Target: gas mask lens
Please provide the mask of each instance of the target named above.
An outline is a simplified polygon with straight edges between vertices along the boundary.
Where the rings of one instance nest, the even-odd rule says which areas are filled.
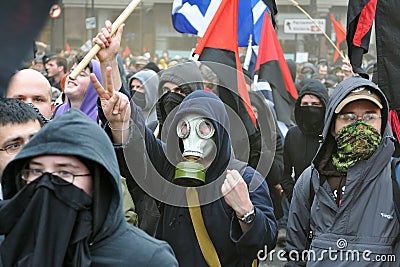
[[[215,129],[213,125],[210,120],[206,119],[195,119],[190,121],[186,120],[183,120],[178,123],[177,128],[177,134],[179,138],[183,139],[187,138],[190,134],[192,128],[194,128],[195,129],[198,136],[203,139],[208,139],[212,137],[214,135]]]

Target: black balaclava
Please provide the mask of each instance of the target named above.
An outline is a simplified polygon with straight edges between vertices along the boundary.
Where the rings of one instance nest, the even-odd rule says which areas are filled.
[[[296,102],[294,111],[296,122],[298,126],[303,133],[307,135],[321,135],[324,125],[324,119],[326,110],[326,106],[329,98],[327,89],[320,81],[312,79],[308,79],[303,81],[303,86],[299,94],[299,96]],[[311,94],[319,98],[323,106],[324,107],[306,106],[300,106],[302,97],[307,94]]]
[[[169,113],[176,107],[181,104],[181,103],[185,97],[183,95],[173,92],[167,92],[158,100],[157,105],[157,110],[156,108],[157,113],[157,117],[158,121],[162,124],[164,123]]]
[[[197,90],[203,90],[204,88],[203,79],[200,71],[196,63],[192,61],[187,62],[178,64],[171,67],[161,72],[158,92],[161,97],[157,102],[156,108],[157,112],[157,117],[160,124],[163,124],[170,111],[174,109],[177,106],[183,101],[184,97]],[[167,95],[167,93],[162,96],[162,90],[163,86],[166,82],[170,82],[175,84],[179,87],[181,91],[185,96],[177,94],[172,92]]]

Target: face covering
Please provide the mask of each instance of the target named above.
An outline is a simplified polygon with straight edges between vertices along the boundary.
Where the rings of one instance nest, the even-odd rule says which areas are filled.
[[[1,258],[3,266],[90,266],[91,262],[89,247],[89,239],[92,232],[92,214],[91,210],[92,198],[81,189],[73,185],[57,185],[52,182],[60,178],[45,172],[43,175],[22,188],[12,199],[3,201],[0,207],[0,233],[6,236],[0,247]],[[25,237],[21,243],[21,236]]]
[[[307,135],[318,135],[322,133],[324,126],[325,108],[321,107],[307,106],[298,106],[295,111],[295,116],[297,124],[303,133]]]
[[[182,140],[183,146],[183,151],[182,155],[186,160],[185,162],[177,163],[175,177],[173,181],[175,183],[184,186],[197,186],[205,183],[205,169],[210,166],[216,154],[216,146],[213,137],[215,133],[215,128],[209,119],[188,115],[177,124],[177,135]]]
[[[136,105],[137,105],[142,109],[143,109],[147,106],[146,105],[145,93],[144,93],[137,91],[134,90],[130,93],[132,93],[132,99]]]
[[[167,117],[170,112],[176,107],[180,104],[181,104],[184,98],[184,96],[180,94],[172,92],[168,91],[170,92],[165,93],[157,102],[156,108],[158,121],[162,124],[163,124]]]
[[[360,120],[344,127],[338,132],[336,141],[337,143],[337,152],[333,155],[332,160],[333,164],[339,172],[346,173],[349,167],[362,160],[368,159],[374,152],[378,147],[381,141],[381,136],[379,132],[371,125],[361,120]]]

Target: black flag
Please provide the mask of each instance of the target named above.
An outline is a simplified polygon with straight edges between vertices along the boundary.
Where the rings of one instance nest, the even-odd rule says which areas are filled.
[[[52,5],[58,1],[55,0],[15,0],[11,1],[3,1],[0,5],[0,25],[2,26],[2,30],[0,40],[1,45],[0,52],[0,57],[1,61],[0,68],[0,97],[5,95],[7,86],[10,78],[20,66],[24,58],[30,53],[33,59],[34,40],[49,17],[49,11]]]
[[[347,32],[346,37],[348,48],[348,53],[352,67],[354,72],[365,78],[369,78],[365,71],[361,68],[362,62],[363,54],[367,53],[368,51],[370,41],[372,26],[375,15],[377,0],[349,0],[347,15]]]

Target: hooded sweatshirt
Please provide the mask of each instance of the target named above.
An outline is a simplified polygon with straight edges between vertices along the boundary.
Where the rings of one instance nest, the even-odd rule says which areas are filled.
[[[132,80],[136,79],[140,81],[144,88],[144,94],[146,103],[144,108],[142,109],[143,115],[148,123],[151,122],[156,121],[157,119],[155,111],[153,108],[157,101],[159,79],[155,71],[146,69],[147,70],[142,70],[133,75],[129,80],[128,85],[131,91],[131,84]],[[133,98],[134,101],[134,95]]]
[[[98,122],[98,111],[97,102],[98,96],[96,91],[92,82],[90,81],[89,85],[84,96],[82,103],[79,109],[92,119],[93,121]],[[97,60],[91,60],[93,68],[92,73],[95,74],[100,83],[102,83],[102,79],[101,75],[100,64]],[[54,117],[57,117],[71,109],[71,105],[69,99],[67,102],[59,106],[56,111]]]
[[[395,213],[394,206],[390,161],[394,150],[394,139],[388,121],[388,103],[383,93],[374,83],[359,77],[352,77],[340,83],[336,88],[328,104],[325,119],[325,126],[322,133],[323,142],[309,168],[305,170],[298,180],[294,188],[289,214],[286,242],[286,251],[299,252],[304,250],[306,242],[307,230],[311,228],[314,234],[311,244],[311,249],[319,261],[313,260],[308,261],[307,266],[367,266],[398,266],[398,260],[400,256],[400,247],[399,242],[400,226]],[[378,94],[383,105],[381,110],[382,118],[382,139],[377,150],[366,160],[361,160],[349,167],[346,177],[344,194],[339,207],[332,195],[332,190],[327,181],[334,173],[327,170],[328,162],[335,150],[335,141],[331,133],[331,127],[335,119],[334,111],[341,101],[353,90],[360,87],[366,87]],[[380,255],[395,255],[397,262],[379,261]],[[351,256],[358,251],[359,260],[347,258],[346,254]],[[300,262],[290,261],[287,266],[303,266]],[[311,195],[311,185],[315,196]]]
[[[55,248],[69,243],[67,254],[72,251],[82,259],[80,263],[74,262],[74,266],[177,266],[173,253],[168,244],[150,237],[141,230],[130,226],[125,220],[122,208],[121,181],[116,158],[113,147],[108,137],[101,128],[82,112],[76,109],[72,109],[49,123],[26,144],[17,156],[5,169],[2,182],[5,200],[0,205],[0,232],[6,236],[5,240],[1,246],[1,251],[13,251],[12,266],[18,265],[17,262],[34,266],[60,266],[53,261],[58,260],[63,260],[65,251],[60,250],[50,253]],[[21,180],[18,175],[19,171],[24,168],[30,159],[43,155],[67,155],[76,157],[86,165],[90,171],[93,181],[93,197],[82,196],[83,191],[72,185],[66,186],[60,189],[51,182],[44,185],[46,177],[38,178],[38,184],[44,184],[35,188],[35,181],[25,186],[21,185]],[[84,212],[78,212],[76,219],[70,222],[70,215],[63,219],[63,214],[57,214],[57,209],[46,208],[45,202],[38,202],[37,198],[42,194],[51,199],[63,199],[63,194],[69,190],[86,201]],[[66,230],[72,222],[75,230],[69,237]],[[67,205],[75,206],[80,203],[78,198],[71,198],[72,202]],[[60,219],[66,220],[65,225],[62,221],[55,225],[50,223]],[[44,188],[53,188],[53,192],[44,194]],[[14,202],[22,197],[26,198],[24,202]],[[14,243],[9,237],[17,237]],[[49,246],[45,243],[42,239],[48,240]],[[24,239],[18,240],[24,233]],[[75,249],[69,249],[75,243]],[[41,208],[37,203],[44,203]],[[19,227],[27,224],[30,227]],[[28,216],[32,211],[32,219]],[[31,190],[33,195],[27,195]]]
[[[250,197],[256,211],[256,217],[251,227],[246,233],[242,234],[241,228],[232,208],[227,205],[221,193],[221,187],[226,175],[225,170],[232,167],[233,160],[229,135],[229,120],[222,101],[214,95],[199,89],[186,97],[178,109],[169,116],[164,125],[168,132],[162,134],[164,142],[155,138],[151,131],[144,129],[143,118],[134,110],[138,108],[133,105],[133,120],[144,133],[149,160],[158,172],[158,182],[153,182],[166,193],[160,200],[166,202],[161,208],[162,216],[158,228],[157,237],[167,241],[172,247],[177,257],[180,266],[208,266],[201,252],[192,223],[185,196],[186,187],[172,185],[163,181],[172,181],[175,173],[175,165],[183,160],[180,140],[177,135],[176,127],[181,118],[189,114],[193,114],[210,119],[215,129],[213,139],[216,146],[216,156],[206,171],[206,185],[197,188],[201,205],[201,210],[206,229],[217,252],[222,266],[250,266],[253,259],[257,258],[257,252],[265,246],[272,249],[275,245],[277,228],[272,205],[267,186],[262,176],[251,167],[245,167],[242,176],[249,187]],[[153,192],[148,192],[154,196]]]
[[[282,181],[282,186],[290,202],[292,197],[292,193],[295,182],[301,174],[310,164],[315,155],[320,144],[320,135],[323,129],[326,106],[329,99],[328,92],[326,88],[320,81],[311,79],[303,80],[303,87],[300,92],[295,104],[295,108],[294,112],[297,125],[290,128],[286,135],[284,145],[284,169]],[[307,94],[317,96],[320,100],[323,106],[322,108],[309,106],[303,107],[300,106],[302,98]],[[292,178],[292,169],[294,169],[294,182]],[[310,114],[307,116],[303,115],[305,114]]]

